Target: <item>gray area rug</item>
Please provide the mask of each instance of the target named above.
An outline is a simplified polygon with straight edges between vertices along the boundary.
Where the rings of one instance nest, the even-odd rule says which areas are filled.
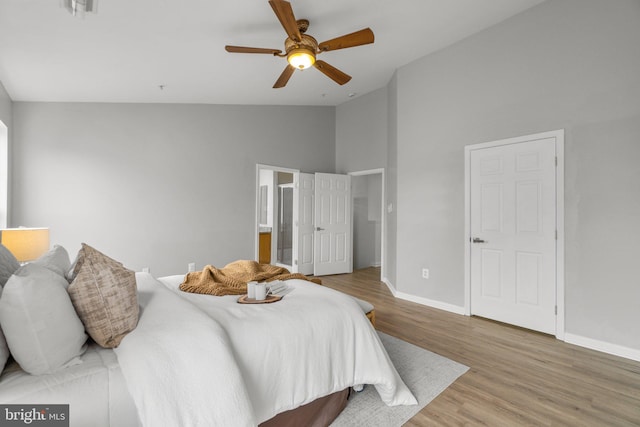
[[[386,334],[378,332],[382,342],[401,377],[418,401],[418,405],[389,407],[384,404],[373,386],[366,386],[361,393],[353,393],[346,408],[331,425],[331,427],[353,427],[357,426],[380,427],[398,427],[410,419],[459,377],[468,370],[466,366]]]

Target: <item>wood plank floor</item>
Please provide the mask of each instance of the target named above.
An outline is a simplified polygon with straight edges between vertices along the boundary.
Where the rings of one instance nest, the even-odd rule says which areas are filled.
[[[468,371],[405,425],[413,426],[640,426],[640,363],[564,343],[550,336],[476,317],[463,316],[394,298],[384,283],[379,281],[380,272],[379,268],[371,268],[344,275],[326,276],[322,278],[324,285],[371,302],[376,309],[376,329],[471,367]]]

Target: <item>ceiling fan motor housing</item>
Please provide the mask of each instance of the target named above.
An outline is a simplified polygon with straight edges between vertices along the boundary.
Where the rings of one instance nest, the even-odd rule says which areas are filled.
[[[310,51],[315,55],[317,51],[318,47],[318,43],[315,38],[309,35],[305,34],[301,34],[302,39],[299,43],[289,38],[284,41],[286,54],[289,54],[291,50],[296,49],[306,49]]]

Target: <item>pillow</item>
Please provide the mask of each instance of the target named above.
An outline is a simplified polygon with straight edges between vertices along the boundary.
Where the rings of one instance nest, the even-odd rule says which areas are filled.
[[[13,273],[20,267],[20,264],[15,257],[5,246],[0,244],[0,287],[4,286]]]
[[[1,294],[2,288],[15,271],[21,266],[15,257],[5,246],[0,244],[0,296]],[[5,337],[0,328],[0,373],[8,360],[10,354]]]
[[[8,359],[9,359],[10,353],[4,334],[0,328],[0,371],[1,373]]]
[[[0,328],[0,373],[3,370],[10,355],[10,352],[4,334]],[[1,297],[2,291],[2,287],[0,285],[0,299]]]
[[[93,248],[83,243],[77,257],[74,272],[74,279],[68,287],[68,291],[74,306],[88,333],[100,346],[107,348],[113,348],[118,346],[123,337],[137,326],[139,312],[135,272],[125,268],[122,264],[110,258]]]
[[[36,375],[51,373],[78,362],[78,358],[86,349],[85,343],[87,339],[83,326],[75,311],[65,288],[65,279],[57,274],[41,266],[33,264],[26,264],[16,271],[7,282],[0,298],[0,320],[10,351],[14,358],[26,372]]]
[[[64,277],[68,272],[71,266],[70,259],[68,253],[64,247],[55,244],[54,247],[50,250],[31,263],[42,266]]]

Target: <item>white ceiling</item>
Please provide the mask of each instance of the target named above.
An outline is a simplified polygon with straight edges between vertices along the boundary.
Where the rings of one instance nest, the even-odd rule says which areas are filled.
[[[267,55],[226,53],[225,44],[282,49],[286,35],[267,0],[99,0],[97,13],[74,18],[55,0],[0,0],[0,79],[13,101],[184,103],[297,105],[337,105],[349,100],[349,94],[360,95],[385,86],[397,68],[491,26],[545,0],[290,0],[297,19],[310,19],[309,34],[314,36],[319,42],[368,27],[375,33],[375,44],[324,53],[319,57],[354,78],[341,87],[315,69],[296,71],[284,89],[271,89],[286,64],[286,59]]]

